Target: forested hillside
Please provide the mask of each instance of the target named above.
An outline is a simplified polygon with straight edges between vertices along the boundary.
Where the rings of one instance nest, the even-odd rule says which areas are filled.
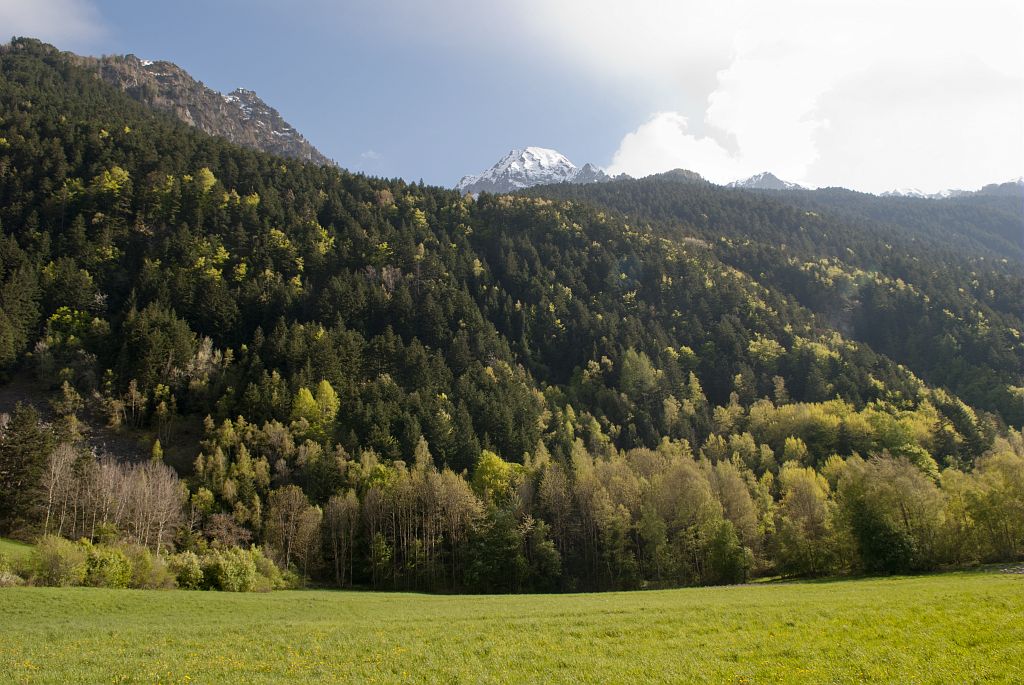
[[[1024,448],[1021,442],[1020,274],[987,253],[961,253],[866,220],[858,225],[748,193],[690,186],[619,183],[536,191],[533,195],[462,197],[454,191],[363,176],[259,153],[207,136],[132,100],[51,47],[21,38],[0,49],[0,363],[8,379],[51,393],[50,407],[15,409],[0,431],[0,531],[143,546],[206,560],[257,543],[282,567],[321,580],[378,587],[520,591],[734,582],[754,573],[911,570],[1016,557],[1024,550]],[[132,464],[88,449],[88,434],[101,429],[147,435],[151,442]],[[201,422],[203,435],[184,461],[161,462]]]
[[[1018,428],[1024,423],[1024,285],[1024,196],[980,194],[941,200],[878,197],[837,189],[813,191],[757,192],[726,189],[709,184],[680,182],[662,177],[594,186],[557,185],[531,189],[531,196],[578,200],[623,212],[640,226],[673,240],[702,240],[718,258],[813,311],[818,321],[908,367],[931,385],[944,387],[979,408],[991,411]]]

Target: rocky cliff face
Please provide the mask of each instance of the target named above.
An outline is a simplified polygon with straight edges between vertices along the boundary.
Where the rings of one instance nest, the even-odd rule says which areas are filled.
[[[179,119],[209,134],[220,136],[238,144],[282,156],[323,164],[333,164],[280,115],[278,111],[263,101],[253,91],[240,88],[226,95],[214,90],[195,80],[188,72],[171,62],[144,60],[131,55],[98,58],[78,57],[80,63],[95,70],[105,81],[119,88],[136,100],[153,108],[170,112]]]

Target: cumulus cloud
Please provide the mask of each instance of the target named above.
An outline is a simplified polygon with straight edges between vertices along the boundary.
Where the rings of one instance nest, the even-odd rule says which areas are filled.
[[[392,6],[411,37],[474,54],[541,56],[565,75],[573,71],[611,99],[648,104],[650,113],[623,135],[608,170],[643,175],[683,166],[721,182],[766,170],[807,185],[840,185],[875,191],[908,185],[931,191],[951,187],[969,188],[1024,174],[1024,6],[1017,0],[775,0],[524,0],[514,3],[487,3],[447,0],[423,4],[399,0],[374,0]]]
[[[806,170],[805,178],[826,183],[877,191],[902,186],[914,186],[930,191],[951,188],[974,189],[987,183],[1004,181],[1024,174],[1024,80],[966,60],[947,63],[938,71],[915,63],[877,65],[836,82],[832,88],[820,95],[813,115],[824,124],[814,137],[816,157]]]
[[[971,188],[1024,174],[1024,7],[1019,0],[776,0],[526,0],[510,3],[446,0],[425,3],[412,0],[295,0],[288,12],[336,21],[432,51],[450,53],[466,61],[507,60],[524,69],[545,69],[544,78],[583,83],[629,117],[606,133],[610,158],[609,171],[643,175],[678,167],[690,168],[720,183],[768,169],[785,179],[812,185],[839,185],[877,191],[905,185],[933,191],[949,187]],[[95,0],[0,0],[0,25],[10,34],[35,35],[71,49],[96,40],[103,30]],[[280,7],[270,0],[253,0],[262,11]],[[359,160],[366,166],[380,162],[367,155]]]
[[[659,112],[635,130],[624,137],[609,168],[614,174],[625,173],[637,177],[661,171],[682,167],[700,171],[706,178],[718,182],[724,182],[744,175],[743,161],[736,155],[732,154],[712,138],[690,134],[686,117],[678,112]]]
[[[64,49],[76,49],[84,47],[103,36],[104,30],[100,15],[93,3],[88,0],[0,0],[0,23],[6,36],[29,36],[51,42]]]
[[[660,112],[623,138],[609,170],[640,175],[678,167],[692,168],[719,182],[769,169],[784,178],[812,185],[842,185],[874,191],[910,184],[930,191],[948,187],[972,187],[1019,175],[1024,171],[1024,17],[1016,6],[1000,2],[979,2],[969,6],[946,4],[755,3],[740,13],[732,39],[733,50],[728,66],[718,72],[700,117],[703,131],[690,133],[685,112]]]

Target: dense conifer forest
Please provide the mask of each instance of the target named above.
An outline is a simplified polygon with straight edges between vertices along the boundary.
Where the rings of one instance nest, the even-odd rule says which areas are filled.
[[[910,368],[929,384],[948,388],[974,406],[991,411],[1019,428],[1024,421],[1024,353],[1020,331],[1024,330],[1024,242],[1021,235],[1024,198],[1019,186],[1005,194],[981,194],[938,200],[875,196],[839,189],[751,192],[677,180],[671,174],[648,179],[607,184],[545,186],[529,190],[530,195],[585,202],[620,211],[655,233],[675,239],[704,241],[721,260],[812,311],[820,322]]]
[[[1024,323],[1018,200],[997,197],[934,201],[886,201],[832,191],[781,196],[661,179],[539,188],[516,195],[461,197],[458,192],[274,157],[207,136],[132,100],[49,45],[20,38],[0,49],[0,361],[5,386],[26,391],[0,424],[0,535],[43,537],[44,559],[71,559],[79,570],[53,580],[44,561],[24,574],[40,582],[102,582],[121,557],[169,568],[168,585],[246,589],[303,581],[382,588],[503,592],[633,588],[738,582],[755,575],[914,571],[1020,558],[1024,551]],[[129,435],[136,448],[103,450],[99,437],[122,446]]]

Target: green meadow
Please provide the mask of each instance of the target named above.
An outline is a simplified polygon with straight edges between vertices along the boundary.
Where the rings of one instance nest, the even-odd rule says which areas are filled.
[[[10,561],[18,560],[28,556],[32,549],[31,545],[22,542],[0,537],[0,558],[4,558]]]
[[[898,683],[1021,682],[1024,662],[1024,576],[996,571],[919,576],[600,594],[508,596],[439,596],[307,590],[259,594],[20,587],[0,590],[0,674],[14,683],[412,682],[519,683],[529,682]]]

